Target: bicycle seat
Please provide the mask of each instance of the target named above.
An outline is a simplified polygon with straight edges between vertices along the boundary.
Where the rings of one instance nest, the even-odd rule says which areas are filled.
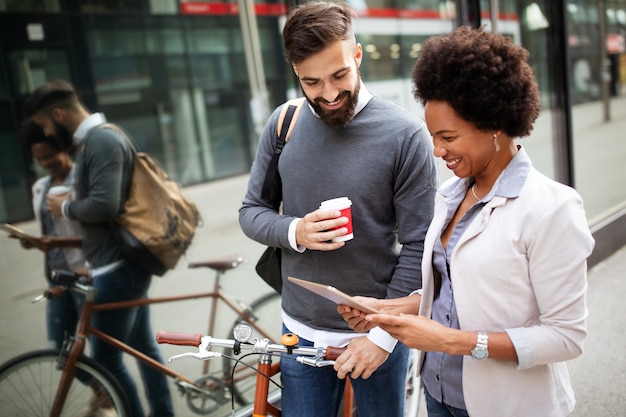
[[[193,268],[206,267],[218,271],[222,272],[233,269],[237,267],[246,260],[242,255],[238,254],[232,254],[219,258],[203,261],[197,261],[189,263],[188,266],[189,268]]]

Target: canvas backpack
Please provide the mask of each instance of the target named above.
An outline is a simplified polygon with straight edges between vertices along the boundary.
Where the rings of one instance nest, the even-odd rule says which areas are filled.
[[[124,204],[124,211],[117,217],[116,225],[118,241],[124,258],[128,261],[155,275],[162,276],[169,270],[174,268],[191,243],[197,227],[201,221],[201,217],[195,204],[184,196],[179,185],[168,178],[168,174],[162,169],[156,160],[146,153],[138,152],[126,132],[118,126],[106,123],[98,127],[114,129],[122,135],[130,145],[135,155],[135,159],[132,180],[127,199]]]

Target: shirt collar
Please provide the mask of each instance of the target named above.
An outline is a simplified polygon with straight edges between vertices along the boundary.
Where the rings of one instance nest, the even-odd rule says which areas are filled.
[[[92,113],[80,123],[73,136],[75,141],[73,142],[78,143],[83,140],[91,129],[107,121],[103,113]]]
[[[506,198],[517,198],[520,194],[532,166],[531,160],[524,148],[518,145],[518,151],[500,175],[489,193],[480,200],[485,203],[497,195]],[[446,184],[441,187],[440,192],[445,198],[454,197],[461,193],[464,194],[474,181],[473,177],[459,178]]]
[[[373,94],[369,92],[369,90],[365,86],[361,79],[360,82],[360,89],[357,104],[355,110],[355,116],[366,106],[373,97]],[[311,105],[307,100],[307,104],[309,108],[314,115],[319,118],[319,117]]]

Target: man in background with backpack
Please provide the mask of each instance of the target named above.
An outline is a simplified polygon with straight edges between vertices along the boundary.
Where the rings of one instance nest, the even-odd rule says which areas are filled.
[[[72,85],[62,79],[45,83],[36,89],[25,102],[26,113],[49,135],[68,133],[72,135],[77,149],[76,160],[76,199],[71,201],[65,196],[47,196],[47,204],[53,214],[79,221],[83,232],[83,251],[91,269],[91,277],[97,290],[96,303],[130,300],[145,297],[152,278],[149,273],[123,259],[115,234],[114,222],[123,209],[129,190],[133,174],[134,154],[129,143],[116,129],[100,127],[106,120],[102,113],[90,113],[81,101]],[[124,310],[94,312],[91,325],[125,342],[154,359],[163,362],[150,325],[148,305]],[[122,352],[94,337],[90,342],[92,357],[111,371],[121,385],[129,401],[133,417],[140,417],[144,415],[135,384],[123,361]],[[166,376],[146,365],[139,364],[143,380],[146,386],[152,415],[160,417],[174,415]],[[88,415],[116,415],[102,410],[86,410]]]
[[[421,287],[421,261],[425,234],[432,217],[437,178],[430,135],[424,123],[409,112],[369,92],[360,80],[359,67],[363,58],[363,48],[356,41],[352,27],[353,11],[344,3],[312,2],[297,7],[290,13],[283,30],[285,57],[292,66],[307,101],[292,124],[293,130],[278,159],[278,170],[283,191],[267,199],[263,194],[263,184],[274,153],[280,109],[275,110],[265,127],[251,171],[247,192],[240,210],[240,225],[247,236],[265,245],[281,248],[282,258],[282,300],[284,330],[298,334],[301,344],[320,346],[347,346],[347,350],[338,358],[335,367],[314,368],[289,360],[281,360],[281,374],[284,387],[281,400],[283,417],[336,416],[346,376],[351,376],[359,417],[403,417],[405,383],[408,361],[408,349],[378,327],[365,336],[352,332],[334,304],[286,280],[290,276],[336,287],[351,295],[378,295],[383,298],[400,298]],[[345,196],[352,201],[353,240],[335,242],[331,240],[347,233],[347,219],[338,210],[319,210],[321,201]],[[396,233],[402,248],[397,253],[395,242]]]

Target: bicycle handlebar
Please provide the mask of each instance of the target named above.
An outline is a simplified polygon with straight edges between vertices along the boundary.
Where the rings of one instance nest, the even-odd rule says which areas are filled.
[[[253,343],[243,342],[238,342],[233,339],[221,339],[195,334],[159,331],[156,336],[156,339],[159,344],[168,344],[184,346],[195,346],[199,349],[198,353],[189,352],[171,357],[169,361],[188,356],[203,360],[212,358],[218,356],[222,356],[221,352],[215,352],[208,350],[213,347],[234,348],[236,347],[241,350],[248,350],[256,354],[289,353],[300,356],[296,359],[300,362],[315,367],[332,365],[345,349],[331,346],[323,347],[286,346],[281,344],[270,343],[268,339],[257,340]]]
[[[77,273],[70,271],[59,270],[53,269],[51,272],[51,279],[59,284],[55,286],[47,289],[40,295],[35,297],[31,301],[31,303],[36,303],[54,298],[60,296],[66,291],[75,291],[84,295],[89,299],[93,299],[96,289],[90,284],[80,281],[86,278],[85,277]]]
[[[58,285],[47,289],[43,292],[43,296],[47,299],[51,299],[55,297],[59,296],[65,292],[65,287],[61,285]]]
[[[199,347],[203,336],[202,334],[193,334],[176,332],[172,332],[158,331],[156,337],[157,343],[162,344],[167,344],[185,346],[192,346]]]

